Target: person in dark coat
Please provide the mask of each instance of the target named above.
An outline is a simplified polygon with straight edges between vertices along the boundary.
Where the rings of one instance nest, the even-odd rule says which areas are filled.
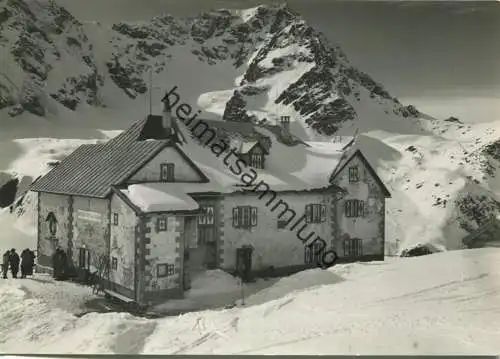
[[[34,253],[27,248],[21,253],[21,278],[26,278],[27,275],[32,275],[33,271],[34,260],[34,256],[33,258]]]
[[[52,257],[53,277],[57,280],[61,275],[61,263],[60,252],[60,248],[57,248],[53,254]]]
[[[19,271],[20,258],[18,254],[16,252],[14,248],[12,250],[11,248],[9,259],[12,277],[17,279],[17,275]]]
[[[62,249],[60,249],[60,255],[61,273],[61,278],[59,279],[63,280],[67,279],[68,271],[68,267],[67,256],[66,252]]]
[[[61,248],[57,248],[52,258],[53,262],[54,274],[54,278],[57,280],[64,280],[66,276],[67,272],[66,265],[67,267],[67,258],[66,254]]]
[[[6,279],[7,279],[7,275],[9,267],[10,261],[10,251],[6,251],[3,256],[2,268],[3,278]]]
[[[31,266],[28,268],[27,275],[33,275],[33,270],[35,266],[35,262],[36,256],[34,251],[30,250],[29,249],[29,253],[31,258],[30,263],[31,261]]]

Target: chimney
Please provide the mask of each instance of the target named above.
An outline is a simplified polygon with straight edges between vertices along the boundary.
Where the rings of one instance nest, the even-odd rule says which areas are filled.
[[[162,100],[163,104],[162,119],[162,126],[167,136],[168,135],[172,135],[174,131],[173,130],[173,119],[171,111],[171,107],[169,99],[167,94]]]
[[[290,116],[281,116],[279,121],[279,125],[280,125],[282,131],[281,131],[283,135],[290,135]]]

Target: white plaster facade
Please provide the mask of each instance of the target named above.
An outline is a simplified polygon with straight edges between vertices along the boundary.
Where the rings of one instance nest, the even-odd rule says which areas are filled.
[[[110,221],[109,200],[107,199],[73,196],[73,209],[72,213],[73,223],[73,247],[72,256],[73,262],[78,264],[79,260],[79,249],[84,248],[90,252],[90,265],[96,268],[102,267],[101,261],[103,260],[103,256],[107,256],[109,252],[109,241]]]
[[[46,193],[38,193],[38,206],[39,208],[37,221],[38,227],[38,240],[37,247],[39,264],[46,266],[51,266],[51,257],[58,245],[61,246],[64,250],[68,250],[68,240],[70,237],[71,226],[69,213],[70,211],[70,200],[69,196]],[[54,213],[56,221],[55,235],[51,234],[49,223],[47,220],[49,213]]]
[[[331,242],[331,204],[334,197],[333,193],[281,193],[269,206],[265,206],[271,196],[267,195],[260,199],[258,194],[234,194],[226,196],[223,201],[225,223],[224,228],[223,256],[222,267],[228,270],[235,270],[236,262],[236,249],[246,245],[251,245],[254,249],[252,257],[252,270],[266,270],[272,267],[278,268],[305,265],[305,245],[297,236],[297,231],[307,223],[301,222],[294,230],[290,230],[294,223],[304,214],[306,204],[322,204],[326,206],[326,218],[324,223],[309,223],[302,231],[303,238],[310,238],[306,243],[310,243],[319,235],[329,246]],[[232,222],[233,208],[241,205],[257,207],[257,226],[250,229],[234,228]],[[278,216],[285,208],[281,205],[272,211],[273,206],[280,200],[285,201],[296,214],[295,218],[286,228],[278,229]],[[287,213],[282,219],[290,218]]]
[[[344,257],[344,245],[343,240],[347,238],[358,238],[362,240],[362,251],[364,256],[377,255],[383,256],[384,252],[385,232],[385,196],[382,189],[359,155],[353,157],[336,177],[334,183],[348,192],[336,205],[338,226],[336,230],[335,237],[339,239],[337,242],[336,250],[339,257]],[[365,201],[365,214],[361,217],[346,217],[344,202],[352,199]],[[349,167],[357,166],[359,170],[360,178],[358,182],[349,182]]]

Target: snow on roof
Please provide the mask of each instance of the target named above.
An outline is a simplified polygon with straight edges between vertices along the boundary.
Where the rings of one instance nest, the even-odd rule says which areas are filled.
[[[301,145],[291,147],[279,142],[275,134],[271,131],[258,127],[256,131],[272,139],[272,144],[270,152],[266,159],[266,169],[253,169],[258,175],[257,179],[253,182],[254,186],[262,181],[269,185],[274,190],[292,190],[297,191],[330,186],[329,177],[337,165],[342,154],[339,150],[343,147],[343,143],[321,143],[311,142],[309,147]],[[213,154],[209,148],[202,147],[187,134],[188,128],[179,122],[180,130],[186,133],[187,142],[179,146],[209,178],[211,185],[207,185],[214,192],[230,193],[240,189],[246,185],[241,179],[242,173],[248,173],[250,168],[242,168],[241,174],[234,174],[234,168],[235,158],[227,159],[226,155],[218,157]]]
[[[146,184],[136,184],[128,186],[127,190],[122,190],[123,193],[130,199],[132,203],[138,207],[144,212],[185,211],[195,210],[199,208],[198,204],[193,198],[186,194],[184,184],[170,183],[150,183]]]
[[[240,150],[242,154],[246,154],[250,150],[257,144],[257,141],[244,141],[241,146],[241,150]]]
[[[345,137],[345,140],[343,137],[342,141],[336,142],[326,142],[308,141],[305,142],[310,146],[307,151],[311,152],[328,155],[338,152],[342,152],[343,148],[352,140],[352,137]]]

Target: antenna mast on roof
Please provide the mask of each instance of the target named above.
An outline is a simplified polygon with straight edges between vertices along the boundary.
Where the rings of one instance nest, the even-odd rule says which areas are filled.
[[[149,115],[152,115],[152,89],[153,91],[152,82],[152,77],[153,79],[152,72],[152,68],[150,68],[149,77]]]

